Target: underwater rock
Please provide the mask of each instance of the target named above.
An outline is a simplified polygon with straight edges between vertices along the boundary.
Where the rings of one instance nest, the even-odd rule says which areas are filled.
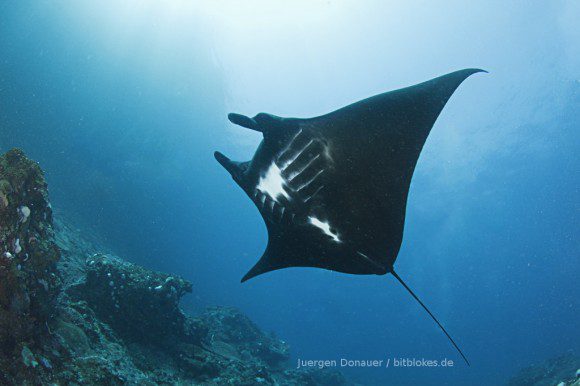
[[[229,307],[212,307],[193,317],[184,313],[179,306],[181,298],[193,290],[190,282],[177,276],[151,271],[116,257],[91,232],[83,233],[62,218],[56,219],[54,223],[43,173],[37,164],[27,159],[20,150],[12,150],[0,158],[0,385],[163,385],[189,384],[208,385],[348,385],[347,381],[339,372],[324,370],[294,370],[288,362],[289,345],[271,334],[266,334],[240,311]]]
[[[107,384],[152,385],[193,384],[206,385],[347,385],[345,378],[338,372],[314,370],[293,370],[288,363],[289,345],[270,334],[266,334],[240,311],[230,307],[211,307],[195,317],[183,313],[179,307],[181,297],[192,290],[191,283],[176,276],[151,271],[125,261],[111,254],[94,253],[103,246],[89,242],[77,231],[59,219],[56,238],[64,259],[59,264],[63,282],[67,283],[59,299],[59,314],[51,324],[51,330],[58,339],[61,356],[56,362],[62,366],[56,377],[64,383],[101,384],[106,378]]]
[[[183,295],[192,291],[191,283],[179,277],[147,270],[109,255],[96,254],[86,259],[86,280],[69,291],[75,297],[84,299],[100,318],[125,338],[141,341],[145,335],[151,343],[166,343],[169,337],[186,337],[185,318],[179,307],[179,301]]]
[[[543,362],[526,367],[519,371],[517,375],[511,378],[508,383],[508,386],[542,386],[547,385],[570,386],[580,386],[580,381],[578,371],[580,367],[580,358],[572,352],[568,352],[564,354],[547,360]]]
[[[350,384],[340,372],[326,369],[294,369],[288,362],[290,355],[289,345],[272,334],[265,333],[245,315],[237,309],[230,307],[212,307],[205,310],[201,315],[194,319],[207,329],[201,339],[202,350],[196,356],[195,361],[190,362],[190,366],[197,366],[195,374],[197,382],[206,385],[220,385],[224,384],[243,385],[317,385],[339,386]]]
[[[273,366],[279,366],[289,360],[290,355],[289,350],[289,346],[286,342],[279,340],[274,336],[265,334],[246,316],[234,308],[228,307],[213,307],[207,309],[200,317],[201,322],[205,325],[209,327],[204,338],[204,343],[216,350],[216,346],[226,356],[234,357],[240,360],[246,360],[249,358],[259,359],[264,365]]]
[[[4,382],[27,372],[29,368],[35,368],[38,364],[32,353],[38,349],[47,333],[46,324],[54,309],[54,303],[59,290],[60,281],[57,275],[56,266],[60,253],[55,243],[52,225],[52,212],[48,199],[48,192],[43,173],[38,164],[28,159],[20,149],[13,149],[0,157],[0,367],[3,371],[0,380]]]

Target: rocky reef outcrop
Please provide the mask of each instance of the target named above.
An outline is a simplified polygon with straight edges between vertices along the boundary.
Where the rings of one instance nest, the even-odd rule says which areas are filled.
[[[0,157],[0,369],[0,383],[6,384],[15,376],[30,371],[44,363],[44,356],[36,357],[31,352],[40,346],[47,329],[47,323],[55,309],[54,303],[59,290],[60,281],[56,271],[56,263],[61,255],[54,240],[54,233],[52,227],[52,212],[48,199],[47,185],[42,171],[38,165],[25,157],[21,150],[13,149]]]
[[[86,274],[81,283],[78,283],[68,291],[75,294],[76,298],[85,299],[101,320],[107,322],[118,334],[126,339],[139,341],[143,335],[151,335],[151,331],[155,331],[155,335],[151,337],[160,343],[171,342],[171,338],[178,336],[182,339],[188,331],[185,325],[186,318],[179,308],[179,301],[183,295],[192,291],[192,284],[180,277],[150,271],[112,256],[103,254],[95,254],[86,259]]]
[[[46,184],[41,169],[18,150],[12,150],[0,158],[0,340],[0,384],[13,385],[192,385],[348,385],[341,373],[323,370],[295,370],[288,365],[289,345],[271,334],[264,333],[240,311],[230,307],[212,307],[194,317],[186,314],[179,307],[180,298],[193,290],[191,283],[181,277],[153,271],[127,262],[113,254],[94,237],[87,236],[58,217],[53,222]]]
[[[82,267],[71,272],[83,271],[76,281],[68,279],[69,285],[65,286],[59,298],[59,314],[50,324],[52,332],[58,339],[61,356],[58,377],[52,378],[60,384],[157,385],[191,384],[210,385],[346,385],[346,381],[338,372],[290,370],[288,366],[289,352],[288,344],[262,331],[240,311],[229,307],[211,307],[195,317],[183,313],[179,306],[180,297],[193,290],[190,282],[177,276],[150,271],[109,254],[91,254],[82,262],[78,262]]]
[[[547,385],[558,386],[580,386],[580,358],[572,352],[568,352],[564,354],[527,367],[519,371],[518,374],[511,378],[508,383],[508,386],[543,386]]]
[[[219,347],[220,351],[226,353],[231,357],[243,361],[253,358],[259,358],[265,365],[276,366],[289,360],[290,354],[289,345],[285,342],[272,335],[265,334],[247,317],[242,313],[234,308],[222,307],[213,307],[206,310],[199,318],[200,323],[209,327],[204,336],[204,341],[206,345],[213,347]]]

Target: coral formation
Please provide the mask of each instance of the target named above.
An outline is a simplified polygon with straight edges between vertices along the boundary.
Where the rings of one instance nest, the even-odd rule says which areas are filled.
[[[48,199],[47,185],[40,167],[25,157],[21,150],[13,149],[0,157],[0,369],[0,381],[6,382],[12,375],[38,367],[38,363],[32,353],[40,344],[46,331],[46,324],[54,310],[54,302],[59,290],[59,280],[56,270],[56,263],[60,255],[59,250],[55,244],[52,226],[52,212]]]
[[[179,306],[180,298],[193,290],[191,283],[181,277],[151,271],[125,261],[115,256],[90,235],[84,235],[60,219],[53,220],[45,181],[38,165],[27,159],[20,150],[12,150],[0,159],[0,385],[173,385],[177,384],[226,385],[348,385],[341,373],[325,370],[296,370],[290,368],[288,344],[262,331],[237,309],[214,306],[195,317],[184,314]]]
[[[220,351],[227,352],[229,356],[242,360],[253,358],[257,358],[261,360],[266,364],[272,366],[277,366],[287,361],[290,357],[289,346],[286,342],[279,340],[274,336],[265,335],[252,321],[243,314],[234,308],[220,307],[208,308],[205,313],[200,317],[201,322],[210,328],[205,335],[205,343],[209,346],[213,346],[219,345]]]
[[[523,369],[515,376],[508,381],[508,386],[542,386],[547,385],[570,386],[580,386],[580,358],[571,352],[547,360],[541,363],[530,366]]]
[[[80,296],[85,299],[101,320],[105,321],[123,337],[138,340],[145,334],[155,331],[154,338],[160,342],[168,342],[168,338],[178,336],[182,339],[185,332],[185,318],[178,306],[179,301],[183,295],[192,291],[191,283],[179,277],[149,271],[111,256],[100,254],[94,254],[86,260],[86,279],[74,289],[85,293]]]
[[[339,373],[326,371],[298,371],[288,369],[289,346],[284,342],[262,331],[238,310],[226,307],[211,307],[195,318],[184,314],[179,307],[179,300],[185,294],[192,291],[191,283],[179,277],[150,271],[108,254],[90,254],[85,263],[82,275],[65,288],[61,297],[59,317],[53,322],[54,334],[58,336],[66,370],[60,372],[60,381],[65,382],[100,384],[106,378],[110,384],[131,384],[170,385],[174,384],[233,385],[303,385],[346,385],[346,381]],[[76,256],[75,251],[68,256]]]

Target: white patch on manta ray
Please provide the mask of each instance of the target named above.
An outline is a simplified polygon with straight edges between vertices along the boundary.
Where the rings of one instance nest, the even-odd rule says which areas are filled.
[[[263,176],[261,176],[256,189],[267,195],[272,199],[277,202],[280,197],[282,196],[289,200],[290,200],[290,196],[286,191],[284,186],[286,182],[281,173],[280,169],[274,161],[272,163],[266,172]]]
[[[311,225],[312,225],[318,228],[323,231],[326,235],[330,236],[335,242],[340,243],[341,241],[339,237],[338,233],[333,232],[332,233],[330,224],[326,221],[324,222],[317,218],[313,216],[309,216],[308,218]]]

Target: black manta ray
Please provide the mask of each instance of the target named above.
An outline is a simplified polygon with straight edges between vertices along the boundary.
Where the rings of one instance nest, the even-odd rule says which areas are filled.
[[[363,100],[322,116],[307,119],[283,118],[263,113],[251,118],[237,114],[228,115],[232,123],[263,133],[263,138],[251,161],[236,163],[217,151],[215,157],[256,205],[265,222],[268,233],[268,243],[264,254],[253,268],[243,277],[242,282],[266,272],[291,267],[315,267],[353,274],[392,274],[410,293],[437,323],[467,363],[467,359],[441,324],[395,272],[394,266],[402,241],[407,200],[411,179],[420,154],[432,127],[446,103],[458,86],[469,76],[482,70],[466,69],[448,74],[414,86],[385,93]]]

